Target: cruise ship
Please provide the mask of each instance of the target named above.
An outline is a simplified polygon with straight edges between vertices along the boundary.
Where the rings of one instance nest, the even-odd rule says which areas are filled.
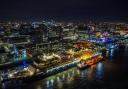
[[[2,82],[14,80],[22,80],[24,82],[28,82],[38,80],[41,78],[44,78],[50,76],[54,74],[56,74],[60,72],[64,71],[70,68],[77,66],[77,64],[78,64],[80,60],[74,59],[73,58],[70,54],[66,54],[60,57],[60,56],[56,54],[51,54],[53,55],[40,55],[39,59],[37,60],[39,61],[33,61],[33,64],[31,65],[25,64],[25,62],[23,66],[27,66],[26,67],[16,70],[18,69],[15,69],[11,70],[6,77],[7,78],[3,77],[1,79]]]

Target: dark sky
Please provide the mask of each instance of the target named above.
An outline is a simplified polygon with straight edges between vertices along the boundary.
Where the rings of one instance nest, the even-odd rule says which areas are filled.
[[[29,20],[40,20],[44,19],[46,20],[53,19],[63,21],[63,20],[68,21],[78,21],[93,20],[97,20],[116,21],[127,21],[128,23],[128,1],[126,0],[4,0],[0,0],[0,19],[13,20],[22,20],[20,19]]]

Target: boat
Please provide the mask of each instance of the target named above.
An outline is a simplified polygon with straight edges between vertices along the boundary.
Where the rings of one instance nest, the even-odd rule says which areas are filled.
[[[101,53],[99,53],[94,55],[90,58],[89,58],[86,60],[81,59],[79,63],[77,65],[78,68],[81,69],[86,68],[92,65],[97,63],[103,59],[101,58],[103,58]]]
[[[2,78],[2,80],[0,81],[4,82],[14,80],[22,80],[22,81],[27,83],[28,82],[39,80],[42,78],[45,78],[52,75],[62,72],[71,68],[77,66],[77,64],[78,64],[80,60],[74,59],[75,60],[70,59],[70,56],[68,60],[67,57],[69,56],[64,57],[60,57],[62,58],[63,58],[63,61],[64,59],[67,61],[65,61],[60,62],[60,58],[59,56],[58,56],[54,54],[51,56],[52,55],[48,56],[45,55],[46,60],[50,60],[46,62],[45,59],[42,59],[41,58],[40,63],[34,62],[34,64],[33,65],[29,65],[28,67],[21,70],[15,72],[11,72],[10,75],[9,73],[7,78]],[[46,65],[50,65],[51,63],[51,66],[47,66],[46,68]],[[49,61],[52,60],[51,62]],[[43,64],[46,63],[45,65]],[[44,58],[44,56],[42,57]],[[59,61],[56,61],[57,60]],[[47,63],[48,62],[50,63]]]

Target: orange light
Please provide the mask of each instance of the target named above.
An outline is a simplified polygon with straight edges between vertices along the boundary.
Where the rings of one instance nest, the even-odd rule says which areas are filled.
[[[128,30],[127,30],[121,29],[123,30],[115,30],[111,32],[115,32],[118,33],[124,32],[122,33],[128,33]]]

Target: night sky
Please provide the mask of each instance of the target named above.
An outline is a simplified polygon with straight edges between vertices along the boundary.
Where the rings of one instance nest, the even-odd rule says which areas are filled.
[[[29,20],[33,21],[38,20],[49,20],[51,19],[59,21],[82,21],[91,20],[115,21],[124,21],[128,22],[128,1],[126,0],[4,0],[0,0],[0,19],[5,20]]]

